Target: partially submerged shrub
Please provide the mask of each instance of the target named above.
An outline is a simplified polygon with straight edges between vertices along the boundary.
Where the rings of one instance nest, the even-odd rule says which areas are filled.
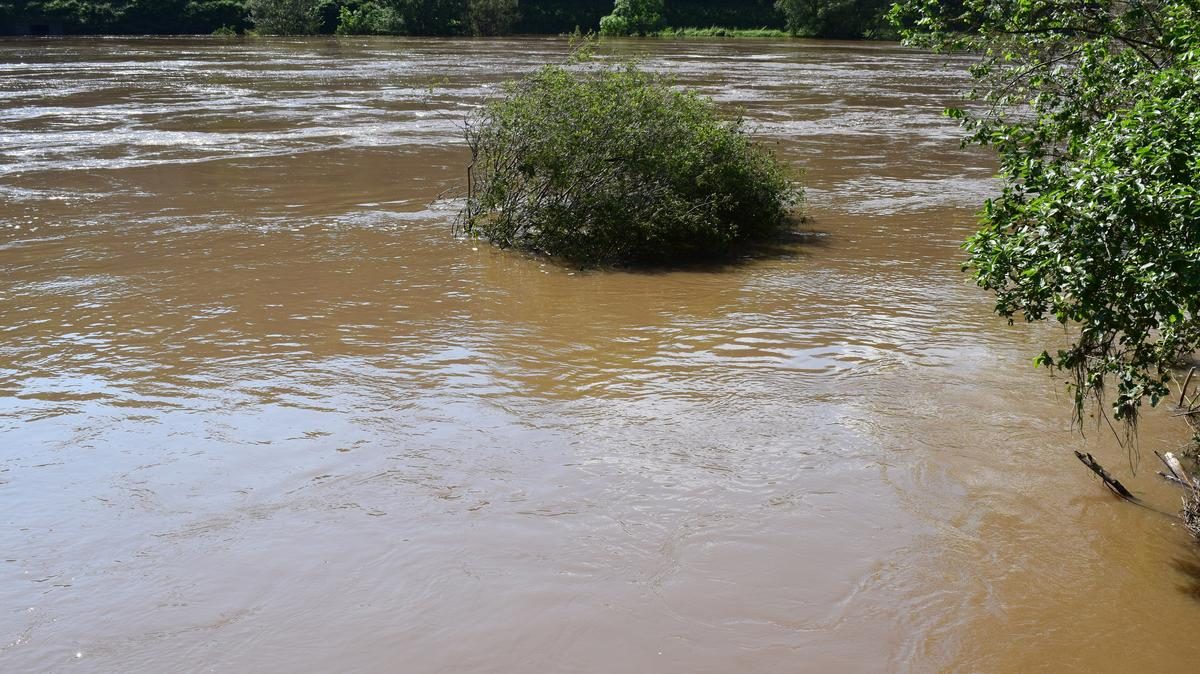
[[[670,79],[627,65],[573,69],[551,65],[507,86],[504,96],[490,102],[467,122],[466,137],[472,153],[471,190],[461,222],[467,233],[481,236],[500,246],[533,251],[585,264],[642,263],[657,264],[726,256],[739,244],[769,238],[786,229],[790,209],[798,203],[801,193],[771,153],[750,141],[741,120],[721,121],[711,100],[674,88]]]

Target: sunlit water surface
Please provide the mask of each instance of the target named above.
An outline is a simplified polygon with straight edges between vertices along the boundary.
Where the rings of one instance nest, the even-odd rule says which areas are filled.
[[[939,115],[965,85],[964,65],[885,44],[747,41],[635,42],[615,46],[713,97],[805,175],[811,220],[797,244],[723,268],[645,273],[575,271],[451,236],[466,165],[459,123],[504,80],[565,56],[566,41],[101,39],[0,41],[0,671],[190,671],[563,672],[1196,671],[1199,560],[1171,517],[1178,499],[1144,460],[1130,481],[1150,507],[1116,503],[1070,454],[1085,447],[1126,477],[1131,467],[1105,430],[1072,431],[1062,384],[1029,367],[1030,357],[1063,338],[1054,328],[1006,325],[959,270],[974,211],[995,186],[988,154],[959,149],[959,129]],[[1174,448],[1186,432],[1161,413],[1144,424],[1143,451]]]

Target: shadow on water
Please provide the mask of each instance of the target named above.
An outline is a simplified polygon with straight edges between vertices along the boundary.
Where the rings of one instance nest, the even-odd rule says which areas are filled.
[[[1174,569],[1183,576],[1183,580],[1179,587],[1180,591],[1188,595],[1196,601],[1200,601],[1200,550],[1193,546],[1182,554],[1187,556],[1180,556],[1173,560],[1171,564]]]
[[[685,272],[689,273],[714,274],[729,273],[763,262],[793,260],[812,256],[812,249],[828,247],[831,235],[826,231],[793,229],[766,241],[752,242],[737,246],[726,255],[720,257],[669,263],[636,263],[609,265],[586,265],[562,258],[546,256],[531,252],[508,249],[504,252],[536,261],[546,261],[564,269],[594,273],[601,272],[618,272],[646,276],[651,276]],[[488,245],[486,241],[481,241],[481,245]]]

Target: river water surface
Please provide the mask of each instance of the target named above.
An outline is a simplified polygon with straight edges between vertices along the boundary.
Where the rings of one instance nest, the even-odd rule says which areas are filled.
[[[561,672],[1197,671],[1200,561],[1171,517],[1178,500],[1144,459],[1131,483],[1149,507],[1117,503],[1070,453],[1087,448],[1124,477],[1131,466],[1106,430],[1072,431],[1062,384],[1029,367],[1030,357],[1063,337],[1048,326],[1007,326],[958,269],[975,210],[994,186],[988,154],[959,149],[957,128],[939,114],[965,85],[963,65],[885,44],[747,41],[646,42],[617,45],[742,113],[785,162],[806,172],[811,221],[796,244],[726,267],[645,273],[576,271],[452,237],[466,161],[457,126],[500,82],[565,55],[565,41],[99,39],[0,41],[0,671]],[[1180,444],[1186,431],[1159,413],[1143,426],[1143,453]]]

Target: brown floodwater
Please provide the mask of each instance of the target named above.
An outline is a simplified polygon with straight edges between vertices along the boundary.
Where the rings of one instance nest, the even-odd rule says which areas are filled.
[[[958,147],[959,129],[939,114],[965,85],[964,65],[887,44],[749,41],[637,42],[616,45],[740,112],[787,164],[806,171],[810,220],[798,241],[726,267],[645,273],[577,271],[452,236],[467,160],[457,125],[505,80],[565,55],[563,39],[393,40],[58,39],[0,41],[0,671],[113,672],[861,672],[1196,671],[1200,657],[1200,557],[1173,518],[1179,497],[1154,477],[1150,449],[1174,449],[1187,434],[1162,411],[1146,419],[1137,474],[1105,428],[1072,429],[1062,382],[1030,367],[1032,356],[1063,338],[1053,326],[1008,326],[959,270],[974,211],[995,186],[988,154]],[[1115,502],[1070,450],[1090,450],[1146,498],[1146,508]]]

